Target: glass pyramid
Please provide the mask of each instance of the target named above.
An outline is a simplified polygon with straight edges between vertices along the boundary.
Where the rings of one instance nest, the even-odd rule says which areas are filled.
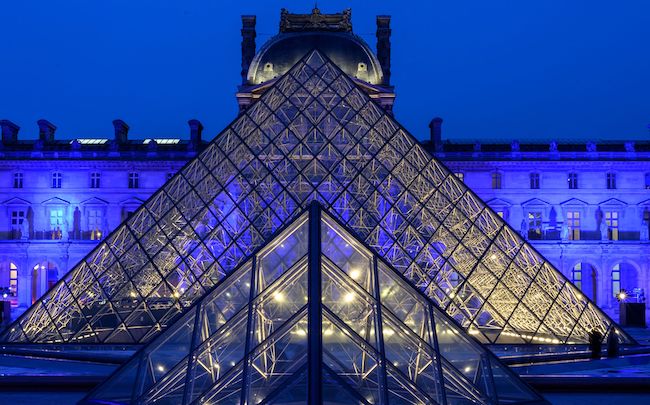
[[[231,123],[198,157],[194,158],[1,335],[2,342],[77,343],[139,343],[149,341],[221,280],[241,264],[277,230],[292,221],[311,201],[318,201],[378,254],[480,341],[494,343],[587,343],[589,331],[599,330],[605,337],[616,325],[609,318],[439,162],[430,156],[397,122],[324,55],[314,49],[267,89],[260,99]],[[634,342],[625,332],[617,331],[621,343]]]
[[[413,287],[393,268],[352,236],[340,223],[321,211],[319,203],[313,203],[308,213],[303,214],[190,308],[184,315],[153,340],[80,403],[85,404],[381,404],[482,404],[546,403],[533,391],[420,292]]]

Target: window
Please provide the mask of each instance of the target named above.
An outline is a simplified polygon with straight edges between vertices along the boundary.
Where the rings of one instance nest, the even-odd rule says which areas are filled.
[[[98,208],[88,208],[88,228],[90,232],[90,240],[100,240],[102,237],[102,231],[103,219],[102,210]]]
[[[139,174],[134,172],[132,172],[128,174],[128,188],[135,189],[139,188]]]
[[[607,189],[616,189],[616,174],[614,173],[607,173]]]
[[[529,232],[528,230],[529,239],[535,239],[537,240],[542,239],[542,213],[538,211],[534,212],[528,212],[528,222]]]
[[[461,181],[464,181],[464,173],[461,172],[457,172],[453,174]]]
[[[497,210],[496,212],[498,216],[502,218],[503,220],[505,217],[505,212],[502,210]]]
[[[23,187],[23,173],[14,173],[13,180],[13,188],[20,189],[24,188]]]
[[[495,172],[491,174],[492,178],[492,189],[501,189],[502,187],[502,177],[501,173]]]
[[[50,221],[51,239],[62,239],[63,217],[63,209],[59,208],[50,209]]]
[[[569,240],[580,240],[580,212],[576,211],[568,211],[567,214],[567,223],[569,232],[568,236]]]
[[[20,210],[16,210],[11,212],[11,221],[12,229],[14,230],[18,230],[22,224],[25,218],[25,211]]]
[[[608,227],[608,240],[619,240],[619,213],[616,211],[606,211],[605,214],[605,220]]]
[[[621,290],[621,277],[620,264],[616,264],[612,269],[612,274],[611,272],[612,280],[612,295],[615,297]]]
[[[13,263],[10,263],[10,270],[9,289],[10,295],[14,297],[17,296],[18,272],[17,266]]]
[[[582,263],[577,263],[572,270],[572,280],[575,286],[580,289],[582,290]]]
[[[646,173],[645,176],[645,189],[650,189],[650,173]]]
[[[61,188],[62,180],[62,173],[58,172],[54,172],[53,174],[52,172],[52,188]]]
[[[539,173],[531,173],[530,176],[530,188],[533,189],[539,189],[540,187],[540,177]]]
[[[578,177],[577,173],[569,173],[568,178],[568,185],[569,189],[578,189]]]
[[[96,172],[92,172],[90,176],[90,188],[96,189],[100,188],[100,181],[101,177],[100,173]]]

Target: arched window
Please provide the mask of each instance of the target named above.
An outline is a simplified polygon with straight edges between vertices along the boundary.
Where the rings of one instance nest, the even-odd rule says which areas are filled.
[[[582,263],[578,263],[573,267],[572,272],[572,281],[577,288],[582,289]]]
[[[593,301],[596,302],[597,285],[597,273],[594,267],[587,263],[577,263],[572,269],[572,281],[576,287],[578,287],[583,293],[585,295]]]
[[[621,281],[620,264],[616,264],[612,269],[611,278],[612,276],[612,295],[615,296],[621,291]]]

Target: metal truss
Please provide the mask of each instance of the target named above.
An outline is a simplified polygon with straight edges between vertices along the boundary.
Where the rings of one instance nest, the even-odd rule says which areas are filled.
[[[337,404],[486,404],[547,403],[468,334],[386,262],[374,254],[332,217],[322,212],[319,203],[313,203],[308,212],[301,216],[185,312],[182,317],[154,339],[83,400],[81,404]]]
[[[163,186],[133,216],[124,222],[0,337],[5,342],[136,343],[149,341],[260,247],[312,201],[318,201],[369,246],[479,340],[488,343],[585,343],[591,330],[617,333],[622,343],[634,342],[608,317],[439,162],[430,156],[400,125],[319,51],[311,52],[267,90],[260,99],[215,138],[209,146]]]

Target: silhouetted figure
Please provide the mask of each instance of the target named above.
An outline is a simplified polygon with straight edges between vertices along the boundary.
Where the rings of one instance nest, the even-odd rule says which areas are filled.
[[[607,357],[617,357],[619,353],[619,343],[618,338],[616,333],[612,330],[609,334],[607,341]]]
[[[602,346],[602,340],[603,336],[602,333],[595,329],[589,333],[589,347],[591,351],[591,358],[595,359],[599,359],[601,354]]]

